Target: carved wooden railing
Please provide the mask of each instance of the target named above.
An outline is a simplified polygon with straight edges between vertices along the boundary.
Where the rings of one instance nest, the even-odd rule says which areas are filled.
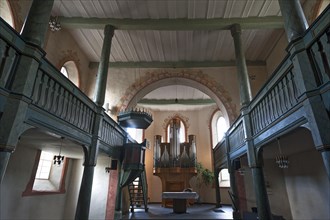
[[[294,120],[301,120],[301,112],[298,118],[298,111],[302,106],[302,101],[300,98],[302,94],[310,91],[304,91],[304,89],[299,87],[298,76],[300,69],[295,69],[290,56],[288,55],[277,68],[269,80],[265,84],[249,104],[247,113],[251,123],[252,136],[255,140],[258,139],[270,138],[275,132],[279,132],[281,125],[278,125],[295,113],[297,117],[292,117],[290,123],[294,124]],[[314,74],[315,81],[317,82],[317,86],[312,92],[318,91],[323,97],[324,102],[328,112],[330,112],[330,22],[330,5],[326,9],[306,32],[302,39],[297,39],[303,42],[305,48],[301,48],[307,52],[310,64],[313,70],[310,74]],[[214,154],[214,162],[216,166],[223,166],[227,161],[226,153],[232,154],[242,148],[246,142],[244,135],[245,134],[242,117],[241,115],[230,127],[226,134],[229,137],[218,143],[213,150]],[[226,140],[228,140],[229,147],[227,152]],[[264,133],[271,133],[264,136],[261,135]],[[259,139],[259,143],[263,143]]]
[[[91,100],[77,87],[62,74],[46,59],[42,57],[38,70],[34,79],[28,79],[32,82],[32,88],[31,95],[28,95],[31,102],[29,106],[31,113],[38,111],[38,116],[41,115],[52,119],[40,121],[34,118],[33,122],[33,126],[38,126],[39,122],[41,127],[50,129],[54,128],[54,125],[47,126],[55,121],[64,124],[69,125],[64,128],[56,128],[58,132],[69,133],[65,129],[70,128],[73,133],[77,133],[76,137],[76,141],[80,141],[84,144],[89,144],[85,142],[90,139],[93,133],[93,129],[97,113],[97,105]],[[27,45],[17,32],[10,27],[7,23],[0,18],[0,103],[0,112],[2,112],[8,95],[11,91],[11,86],[17,66],[17,63],[22,55],[33,56],[27,52]],[[111,146],[123,146],[127,135],[125,131],[113,120],[105,114],[103,116],[100,138],[104,145]],[[29,123],[29,113],[25,118]],[[78,139],[84,135],[84,141]],[[25,93],[20,95],[27,96]]]
[[[31,99],[33,104],[53,115],[88,133],[92,133],[92,130],[96,114],[96,105],[87,97],[74,85],[46,60],[42,60],[42,62],[36,76]]]
[[[230,129],[229,128],[228,134],[229,148],[229,152],[232,152],[238,149],[244,145],[245,137],[242,117],[239,117]]]

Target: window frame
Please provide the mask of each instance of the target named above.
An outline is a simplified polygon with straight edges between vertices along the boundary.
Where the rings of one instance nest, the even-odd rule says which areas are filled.
[[[42,150],[37,150],[37,151],[34,164],[32,170],[31,174],[30,179],[26,187],[26,188],[22,194],[23,198],[25,196],[32,196],[47,195],[58,194],[62,194],[66,193],[65,184],[66,176],[69,162],[67,158],[65,158],[62,164],[63,168],[61,174],[61,178],[58,190],[51,190],[53,191],[45,190],[44,191],[38,190],[33,190],[33,186],[36,178],[36,174],[41,155]]]
[[[221,169],[221,171],[219,173],[218,177],[219,183],[219,187],[222,188],[229,188],[230,186],[230,175],[229,173],[227,168],[223,168],[225,169]],[[228,173],[228,179],[223,179],[223,173],[221,173],[225,170],[227,170],[226,172]]]

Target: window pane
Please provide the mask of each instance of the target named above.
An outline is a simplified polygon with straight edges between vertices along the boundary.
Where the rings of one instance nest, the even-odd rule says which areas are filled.
[[[216,128],[217,126],[216,130],[217,128],[217,134],[218,142],[221,141],[224,136],[224,135],[227,130],[226,122],[224,118],[225,117],[219,117],[217,121]]]
[[[185,133],[185,129],[184,125],[182,121],[180,121],[180,143],[184,143],[185,141],[185,135],[186,137]]]
[[[46,152],[42,151],[41,154],[35,178],[38,179],[48,179],[51,169],[52,164],[53,154]]]
[[[68,78],[68,73],[66,67],[63,66],[60,71],[62,74]]]

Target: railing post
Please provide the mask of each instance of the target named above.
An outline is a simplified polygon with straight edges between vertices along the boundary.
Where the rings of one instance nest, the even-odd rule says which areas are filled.
[[[48,22],[53,4],[53,0],[46,1],[42,0],[34,0],[27,17],[22,36],[27,42],[37,45],[38,47],[27,45],[25,47],[25,55],[21,55],[20,59],[16,65],[17,66],[12,81],[8,83],[8,87],[12,92],[8,97],[0,122],[0,156],[1,160],[0,167],[0,178],[1,184],[10,156],[11,152],[13,152],[17,144],[19,136],[30,127],[23,123],[24,122],[29,103],[31,102],[30,98],[32,93],[33,86],[39,66],[39,62],[45,54],[41,49],[48,26]]]

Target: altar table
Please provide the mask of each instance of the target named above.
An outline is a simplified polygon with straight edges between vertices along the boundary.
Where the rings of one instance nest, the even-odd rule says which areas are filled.
[[[162,198],[165,199],[173,199],[173,212],[176,213],[186,213],[187,207],[187,199],[196,199],[198,198],[198,194],[195,192],[163,192],[162,194]]]

